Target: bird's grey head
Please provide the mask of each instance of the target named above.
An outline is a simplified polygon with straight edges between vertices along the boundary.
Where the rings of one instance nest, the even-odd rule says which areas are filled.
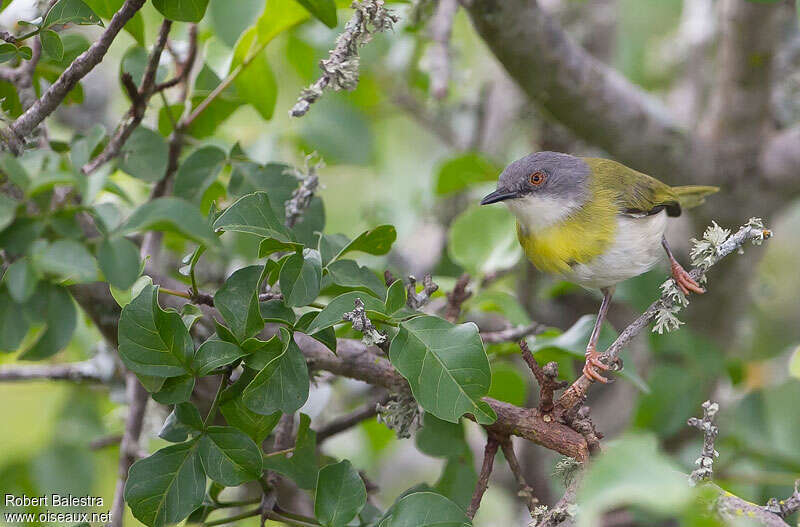
[[[562,153],[545,151],[530,154],[508,165],[500,176],[496,190],[483,198],[480,204],[484,205],[503,201],[517,217],[522,226],[533,228],[547,226],[569,214],[573,208],[582,205],[588,197],[588,187],[590,168],[581,158]]]

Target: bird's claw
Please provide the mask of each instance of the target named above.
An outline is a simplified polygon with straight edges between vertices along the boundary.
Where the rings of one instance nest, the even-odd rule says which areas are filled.
[[[685,296],[691,292],[702,294],[706,292],[677,261],[673,260],[671,263],[671,274],[675,283]]]
[[[593,347],[589,347],[586,352],[586,361],[583,370],[583,374],[589,379],[593,381],[597,381],[605,384],[611,381],[599,373],[596,369],[599,369],[603,371],[608,371],[610,367],[600,360],[601,354]]]

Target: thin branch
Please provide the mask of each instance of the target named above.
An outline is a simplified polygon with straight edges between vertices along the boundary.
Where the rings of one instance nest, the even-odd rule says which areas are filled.
[[[612,345],[601,355],[601,359],[607,364],[615,363],[622,349],[627,345],[653,321],[660,314],[671,312],[680,307],[680,299],[675,298],[672,292],[665,292],[661,297],[650,305],[641,315],[622,331]],[[749,223],[743,226],[739,230],[713,249],[713,254],[708,255],[702,266],[696,266],[690,271],[690,275],[697,281],[704,281],[706,270],[728,255],[739,250],[749,241],[756,244],[770,237],[773,233],[760,225],[760,220],[751,219]],[[556,404],[563,412],[572,409],[584,399],[592,381],[585,376],[581,376],[560,396]]]
[[[771,498],[768,502],[766,508],[784,519],[800,510],[800,479],[795,481],[792,495],[786,499],[779,500],[775,498]]]
[[[516,480],[518,485],[517,495],[524,499],[526,505],[532,517],[539,502],[539,500],[535,497],[533,488],[529,486],[525,478],[523,470],[514,451],[513,443],[510,437],[505,437],[499,442],[510,469]]]
[[[324,167],[324,162],[320,161],[312,163],[313,154],[305,157],[303,169],[294,167],[289,171],[297,177],[300,182],[299,187],[293,191],[291,197],[285,203],[285,209],[286,213],[285,224],[286,228],[293,228],[301,218],[310,205],[313,198],[319,186],[319,177],[317,173],[320,169]]]
[[[359,63],[358,48],[368,42],[374,33],[390,30],[398,19],[393,13],[385,8],[383,0],[354,0],[350,7],[355,11],[346,24],[343,33],[337,37],[335,49],[331,50],[328,58],[319,63],[324,74],[310,86],[302,91],[296,103],[288,114],[292,117],[301,117],[307,113],[311,105],[318,100],[326,89],[336,90],[354,90],[358,83],[358,71]]]
[[[719,405],[710,401],[705,401],[702,406],[703,410],[703,417],[700,419],[693,417],[686,421],[688,425],[701,431],[704,436],[704,442],[701,457],[696,460],[698,467],[690,475],[690,481],[694,484],[700,483],[698,482],[712,479],[713,473],[713,463],[715,459],[719,454],[715,449],[715,442],[719,431],[717,426],[714,423],[715,416],[719,409]]]
[[[124,26],[144,4],[146,0],[126,0],[118,12],[112,17],[105,30],[92,44],[87,50],[76,58],[38,100],[10,125],[4,135],[9,143],[9,147],[16,155],[21,152],[25,137],[29,134],[48,116],[57,109],[66,96],[85,75],[101,62],[113,41]]]
[[[521,352],[523,358],[536,379],[540,388],[538,408],[541,412],[545,413],[550,412],[553,408],[554,391],[567,387],[569,382],[556,380],[559,374],[557,362],[549,362],[543,368],[538,364],[525,340],[520,340],[519,345]]]
[[[383,344],[388,344],[386,335],[376,329],[366,313],[364,302],[359,298],[354,299],[354,310],[343,314],[342,319],[351,322],[353,329],[363,334],[362,342],[367,346],[376,345],[380,347]]]
[[[143,426],[144,417],[149,396],[148,392],[141,384],[135,374],[129,371],[126,375],[126,392],[129,408],[124,433],[121,441],[118,468],[118,476],[112,508],[112,527],[123,527],[125,502],[124,497],[125,485],[130,467],[137,460],[139,449],[139,441]]]
[[[122,82],[131,100],[131,106],[126,115],[117,126],[113,135],[101,153],[82,167],[82,172],[88,175],[107,162],[119,155],[123,146],[133,132],[139,125],[143,119],[151,96],[155,93],[154,86],[159,61],[165,47],[172,24],[172,21],[165,19],[161,25],[156,43],[149,57],[148,62],[141,81],[141,86],[137,89],[131,77],[127,72],[122,74]]]
[[[408,276],[408,284],[406,285],[407,295],[407,299],[406,303],[408,307],[414,310],[418,310],[430,301],[432,294],[438,290],[439,286],[434,283],[430,274],[426,274],[423,278],[423,290],[419,293],[416,292],[416,278],[412,275]]]
[[[427,58],[429,62],[430,88],[431,94],[438,99],[442,99],[447,96],[450,73],[450,43],[453,21],[458,9],[458,0],[439,0],[434,14],[429,23],[429,32],[433,42],[428,51]]]
[[[390,394],[387,394],[377,400],[369,403],[351,413],[335,419],[330,422],[316,432],[317,444],[319,444],[331,437],[355,426],[368,419],[375,417],[378,412],[378,406],[387,404],[390,398]]]
[[[527,0],[461,0],[477,31],[504,67],[529,97],[581,138],[606,150],[619,160],[635,168],[646,169],[654,175],[670,176],[696,174],[700,168],[698,159],[701,153],[694,138],[671,117],[669,111],[659,102],[615,71],[592,56],[573,41],[551,16],[545,13],[538,2]]]
[[[446,294],[447,302],[445,307],[444,318],[453,323],[457,321],[461,313],[463,303],[472,296],[472,292],[467,290],[470,280],[470,275],[465,273],[460,276],[452,290]]]
[[[499,439],[489,432],[484,451],[484,456],[481,470],[469,505],[466,513],[469,518],[473,519],[480,505],[483,496],[488,487],[488,483],[493,467],[494,459],[499,446]]]
[[[65,364],[43,365],[8,366],[0,367],[0,382],[13,381],[48,380],[64,380],[74,382],[103,383],[109,383],[113,376],[114,368],[113,362],[105,361],[99,361],[94,358],[86,361]]]

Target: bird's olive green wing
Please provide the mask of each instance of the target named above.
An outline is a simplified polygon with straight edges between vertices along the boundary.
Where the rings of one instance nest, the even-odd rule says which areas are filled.
[[[604,192],[609,192],[611,200],[616,204],[620,213],[634,215],[651,215],[666,209],[668,216],[679,216],[681,212],[680,198],[671,187],[654,178],[625,166],[615,161],[599,158],[583,158],[592,170],[594,184]]]

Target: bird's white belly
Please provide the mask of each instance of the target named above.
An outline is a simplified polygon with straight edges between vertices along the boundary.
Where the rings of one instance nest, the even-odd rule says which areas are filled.
[[[573,265],[570,273],[566,275],[567,279],[587,288],[600,288],[609,287],[650,270],[664,255],[661,240],[667,225],[667,212],[663,210],[657,214],[637,218],[622,215],[618,217],[614,243],[602,254],[587,263]]]

